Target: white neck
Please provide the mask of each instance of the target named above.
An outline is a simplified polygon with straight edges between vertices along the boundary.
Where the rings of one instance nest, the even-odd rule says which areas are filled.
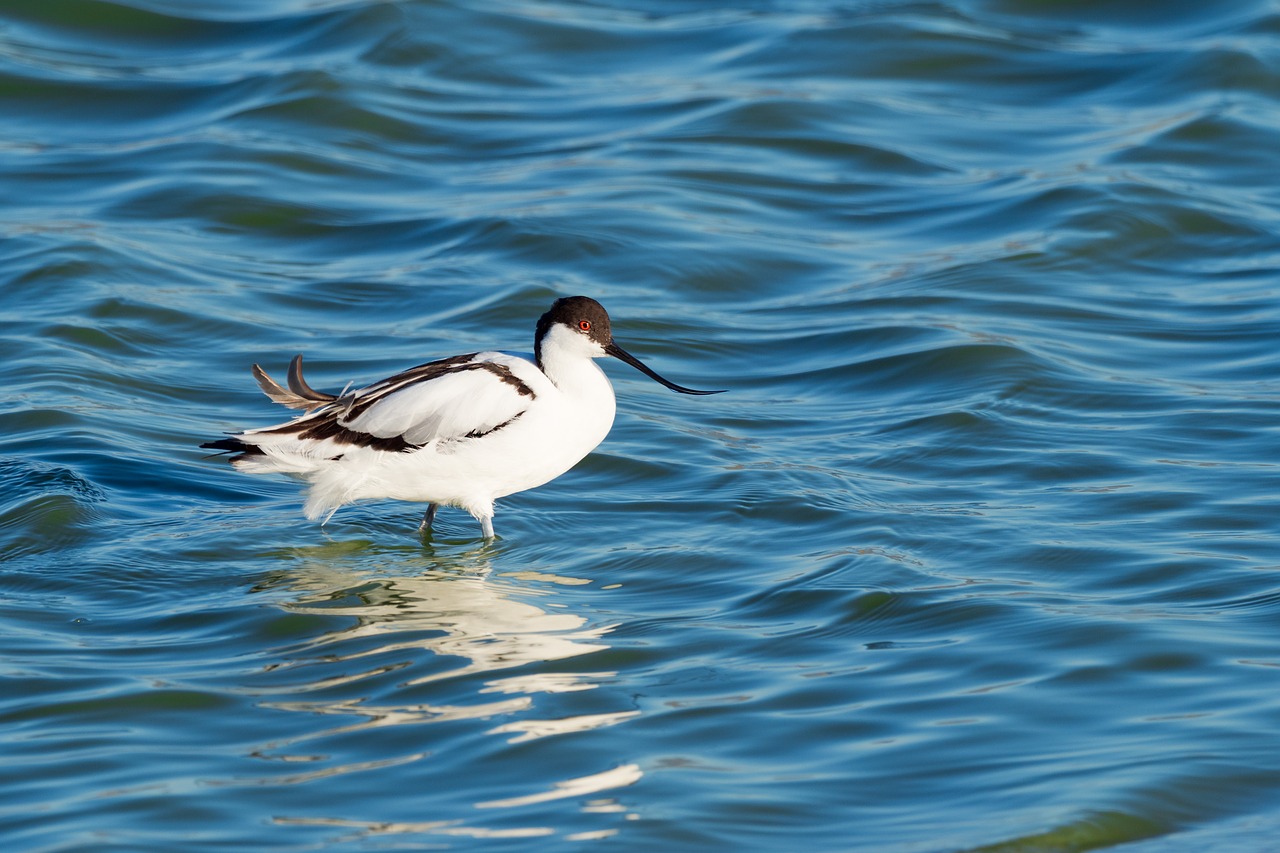
[[[593,359],[605,356],[603,348],[592,340],[561,325],[557,325],[549,329],[540,342],[538,349],[539,366],[547,377],[562,391],[569,394],[588,393],[601,393],[601,382],[612,397],[611,388],[603,373],[595,364]]]
[[[568,407],[568,422],[560,424],[557,428],[582,438],[581,442],[567,441],[566,446],[581,444],[588,448],[596,446],[609,433],[616,411],[616,402],[612,387],[603,371],[595,363],[594,358],[606,355],[601,346],[565,327],[555,327],[545,335],[539,348],[540,366],[544,374],[562,395],[561,404]],[[569,467],[580,458],[580,453],[564,466]]]

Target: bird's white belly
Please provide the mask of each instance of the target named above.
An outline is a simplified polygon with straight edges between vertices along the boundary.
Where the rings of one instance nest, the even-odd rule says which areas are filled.
[[[605,438],[615,417],[612,393],[593,397],[562,396],[540,400],[513,423],[481,437],[445,442],[432,442],[411,453],[380,453],[377,465],[366,474],[364,491],[368,496],[453,505],[471,509],[507,495],[539,486],[567,472]]]

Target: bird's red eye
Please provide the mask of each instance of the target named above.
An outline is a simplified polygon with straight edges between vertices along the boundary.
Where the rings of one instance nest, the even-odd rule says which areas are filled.
[[[592,327],[591,321],[587,320],[580,320],[578,324],[580,330],[585,331],[590,331]]]

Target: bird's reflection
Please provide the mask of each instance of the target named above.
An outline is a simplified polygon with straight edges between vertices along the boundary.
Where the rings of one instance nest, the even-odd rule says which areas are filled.
[[[632,816],[609,792],[633,785],[643,775],[636,764],[621,760],[582,765],[571,757],[551,775],[529,767],[521,757],[524,742],[606,728],[638,715],[633,704],[618,708],[613,693],[547,698],[548,713],[537,715],[536,696],[591,691],[616,672],[594,671],[587,663],[552,664],[601,652],[612,626],[596,625],[565,607],[566,588],[590,582],[532,568],[498,573],[492,566],[498,552],[491,544],[463,551],[445,546],[398,547],[368,542],[335,542],[282,553],[280,563],[292,566],[260,585],[288,615],[286,635],[265,670],[260,694],[266,706],[305,714],[289,734],[257,748],[254,754],[269,762],[304,763],[306,770],[273,776],[265,782],[290,786],[359,772],[366,783],[382,774],[396,779],[408,763],[417,778],[439,776],[446,790],[466,777],[469,808],[442,821],[388,821],[379,804],[344,803],[343,813],[280,815],[279,822],[330,827],[363,835],[429,835],[499,837],[546,835],[557,831],[542,821],[513,825],[502,813],[545,816],[550,803],[584,801],[572,823],[593,828],[571,834],[573,838],[607,837]],[[458,773],[478,762],[510,768],[492,778]],[[425,726],[427,730],[402,734],[396,727]],[[333,725],[311,723],[327,717]]]
[[[277,667],[320,670],[324,676],[309,682],[290,681],[287,698],[271,702],[274,707],[363,717],[356,727],[481,717],[529,708],[534,694],[588,690],[613,672],[552,671],[536,665],[607,650],[603,638],[613,626],[589,626],[585,618],[565,610],[555,599],[555,587],[589,582],[556,574],[525,570],[505,577],[493,573],[491,545],[453,552],[439,548],[416,574],[387,575],[386,566],[408,563],[396,549],[364,542],[348,542],[290,550],[295,571],[275,576],[267,586],[292,593],[280,606],[294,615],[350,618],[348,625],[310,638]],[[408,697],[432,694],[419,688],[432,682],[483,679],[474,692],[509,697],[494,701],[456,705],[401,701],[385,705],[361,691],[334,697],[334,687],[373,682],[393,670],[397,676],[393,695]],[[520,739],[601,726],[632,714],[623,712],[569,721],[516,721],[497,728]],[[312,692],[325,694],[323,700],[308,697]],[[372,691],[385,697],[386,689]]]

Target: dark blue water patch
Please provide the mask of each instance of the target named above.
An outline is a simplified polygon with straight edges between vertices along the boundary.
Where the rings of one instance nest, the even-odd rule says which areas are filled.
[[[88,538],[98,516],[99,506],[108,497],[103,488],[78,474],[73,469],[45,462],[7,456],[0,458],[0,478],[5,496],[0,508],[0,557],[6,562],[39,554],[54,553],[83,542]]]
[[[24,102],[24,121],[42,135],[55,133],[73,112],[80,135],[66,141],[86,142],[107,139],[117,142],[185,131],[205,120],[210,111],[221,112],[246,96],[221,84],[102,81],[43,81],[0,72],[0,103],[13,100],[16,93],[34,96],[39,107]]]
[[[1225,105],[1215,110],[1197,113],[1169,128],[1162,128],[1143,144],[1117,153],[1115,161],[1120,164],[1138,164],[1162,170],[1170,181],[1193,179],[1198,183],[1246,188],[1263,200],[1269,196],[1267,186],[1259,180],[1268,167],[1266,133],[1249,118],[1246,110]]]
[[[247,70],[258,70],[292,59],[307,57],[309,61],[349,59],[350,44],[383,29],[387,22],[400,19],[391,8],[333,4],[332,10],[275,11],[250,20],[221,19],[220,10],[201,5],[184,11],[171,4],[151,11],[143,4],[66,1],[16,11],[9,21],[10,57],[25,59],[28,67],[108,79],[131,77],[155,80],[195,77],[237,79]]]
[[[1179,2],[1168,4],[1158,10],[1144,6],[1119,7],[1103,2],[1071,3],[1054,1],[1029,7],[1022,4],[984,1],[965,5],[975,13],[1016,13],[1018,19],[1083,27],[1104,27],[1122,33],[1129,30],[1139,33],[1169,31],[1175,34],[1195,33],[1215,28],[1239,26],[1246,21],[1257,21],[1267,17],[1266,3],[1252,2],[1241,4],[1223,2],[1213,3]]]
[[[0,583],[11,773],[0,820],[19,846],[187,847],[570,846],[607,838],[625,846],[911,849],[1106,848],[1165,833],[1172,845],[1219,827],[1246,840],[1278,798],[1264,737],[1274,713],[1275,293],[1274,197],[1265,178],[1276,14],[1264,4],[1105,8],[1096,4],[752,4],[713,10],[673,6],[288,3],[64,3],[23,11],[1,35],[6,98],[22,135],[0,144],[10,251],[3,260],[6,476]],[[492,347],[522,349],[550,299],[574,291],[600,296],[628,348],[683,383],[731,390],[703,401],[674,396],[625,367],[606,363],[620,406],[612,436],[571,475],[499,503],[497,542],[481,544],[468,514],[447,510],[426,542],[414,533],[422,507],[385,500],[345,509],[325,527],[302,520],[297,482],[244,476],[195,447],[225,430],[282,420],[246,373],[255,360],[277,373],[301,350],[316,386],[337,390],[437,356]]]
[[[1126,204],[1100,217],[1081,210],[1081,216],[1090,218],[1090,231],[1107,236],[1088,240],[1087,251],[1098,260],[1114,262],[1122,244],[1128,250],[1125,263],[1140,268],[1167,270],[1168,265],[1190,255],[1200,258],[1216,258],[1224,256],[1273,258],[1277,247],[1274,235],[1255,221],[1235,211],[1214,210],[1189,199],[1176,197],[1157,189],[1137,185],[1117,188],[1116,196]],[[1137,204],[1139,199],[1146,199],[1146,203]],[[1077,224],[1084,225],[1083,217]]]
[[[752,99],[694,121],[682,122],[675,131],[663,135],[658,141],[679,142],[684,146],[706,146],[716,153],[721,167],[740,167],[723,176],[736,178],[737,183],[767,191],[770,182],[780,187],[795,186],[801,175],[792,170],[770,176],[761,173],[749,175],[749,167],[764,159],[777,163],[777,158],[794,159],[806,169],[823,169],[813,173],[812,188],[821,192],[824,183],[835,191],[844,187],[829,185],[832,176],[874,173],[880,181],[893,183],[908,177],[917,180],[948,174],[948,168],[907,156],[898,150],[856,142],[848,118],[826,104],[777,97]],[[704,179],[715,175],[697,174]],[[797,186],[797,204],[801,194]]]

